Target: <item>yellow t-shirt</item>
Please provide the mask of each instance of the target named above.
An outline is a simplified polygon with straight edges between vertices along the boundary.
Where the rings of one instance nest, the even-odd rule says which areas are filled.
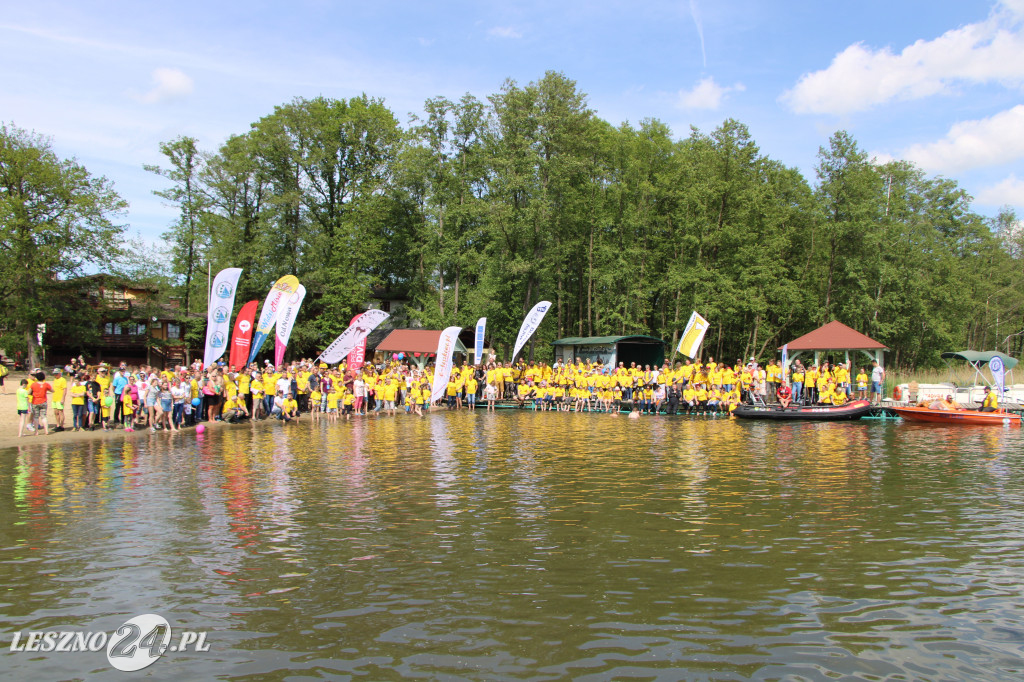
[[[58,404],[63,403],[65,394],[67,390],[67,379],[62,376],[55,379],[50,382],[53,389],[53,393],[52,398],[53,402]]]
[[[72,405],[85,405],[86,387],[84,384],[77,384],[71,388],[70,392]]]

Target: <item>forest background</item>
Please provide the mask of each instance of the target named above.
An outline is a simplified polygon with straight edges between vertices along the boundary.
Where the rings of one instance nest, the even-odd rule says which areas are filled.
[[[708,134],[693,127],[682,139],[657,119],[615,127],[594,114],[575,82],[557,71],[524,86],[510,80],[485,100],[432,98],[404,128],[383,101],[366,95],[346,99],[295,99],[265,116],[215,150],[200,149],[195,138],[181,136],[160,145],[167,163],[147,168],[168,180],[159,195],[177,208],[178,217],[165,234],[166,250],[146,247],[117,222],[126,207],[109,181],[53,154],[48,141],[11,124],[0,128],[0,305],[4,320],[0,347],[35,353],[37,324],[87,346],[99,332],[95,317],[67,296],[65,281],[84,272],[108,272],[153,286],[181,301],[187,339],[200,348],[206,327],[187,316],[206,313],[207,271],[243,267],[236,304],[262,299],[277,277],[294,273],[308,290],[289,348],[290,356],[316,356],[376,294],[409,300],[393,326],[466,327],[487,316],[489,344],[507,359],[523,316],[539,299],[554,303],[536,337],[537,348],[564,336],[648,334],[674,344],[693,309],[711,322],[702,353],[720,358],[777,356],[776,347],[835,318],[890,347],[887,365],[909,369],[937,366],[941,352],[959,348],[1024,352],[1024,233],[1009,207],[990,219],[971,211],[971,197],[949,178],[929,176],[908,161],[875,162],[842,130],[819,150],[814,179],[761,153],[745,125],[730,118]]]

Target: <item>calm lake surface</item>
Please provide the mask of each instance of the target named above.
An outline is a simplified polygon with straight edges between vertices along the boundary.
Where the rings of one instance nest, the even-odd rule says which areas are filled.
[[[125,441],[27,446],[0,452],[0,675],[8,679],[497,679],[853,679],[1020,680],[1024,670],[1024,433],[1006,428],[954,428],[886,422],[803,424],[749,423],[707,418],[613,418],[606,415],[501,411],[371,419],[331,424],[262,424],[195,433],[142,435]],[[176,641],[181,630],[207,631],[208,652],[168,652],[143,671],[122,674],[111,668],[105,653],[10,652],[13,633],[34,630],[114,631],[131,617],[148,612],[168,619]]]

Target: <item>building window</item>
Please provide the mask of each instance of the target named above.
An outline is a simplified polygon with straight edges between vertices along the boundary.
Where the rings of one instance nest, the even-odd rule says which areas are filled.
[[[107,335],[113,335],[114,331],[113,330],[113,323],[105,323],[104,328],[104,334]]]
[[[384,312],[390,313],[391,311],[391,302],[386,300],[385,300],[381,302],[381,307],[380,309]]]
[[[180,325],[176,323],[172,322],[167,322],[167,339],[180,339]]]

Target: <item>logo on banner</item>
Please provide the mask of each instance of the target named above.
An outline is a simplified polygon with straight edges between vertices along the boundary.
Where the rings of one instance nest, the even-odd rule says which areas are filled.
[[[242,320],[238,323],[238,327],[241,332],[246,333],[251,329],[252,325],[248,320]]]
[[[221,348],[225,345],[226,341],[225,335],[221,332],[217,330],[212,336],[210,340],[210,346],[217,349]]]
[[[225,306],[220,306],[215,309],[213,313],[213,321],[218,324],[222,324],[227,322],[229,318],[230,314],[229,310]]]
[[[234,293],[234,288],[230,283],[226,282],[220,282],[216,288],[216,295],[220,298],[228,299],[232,297]]]

